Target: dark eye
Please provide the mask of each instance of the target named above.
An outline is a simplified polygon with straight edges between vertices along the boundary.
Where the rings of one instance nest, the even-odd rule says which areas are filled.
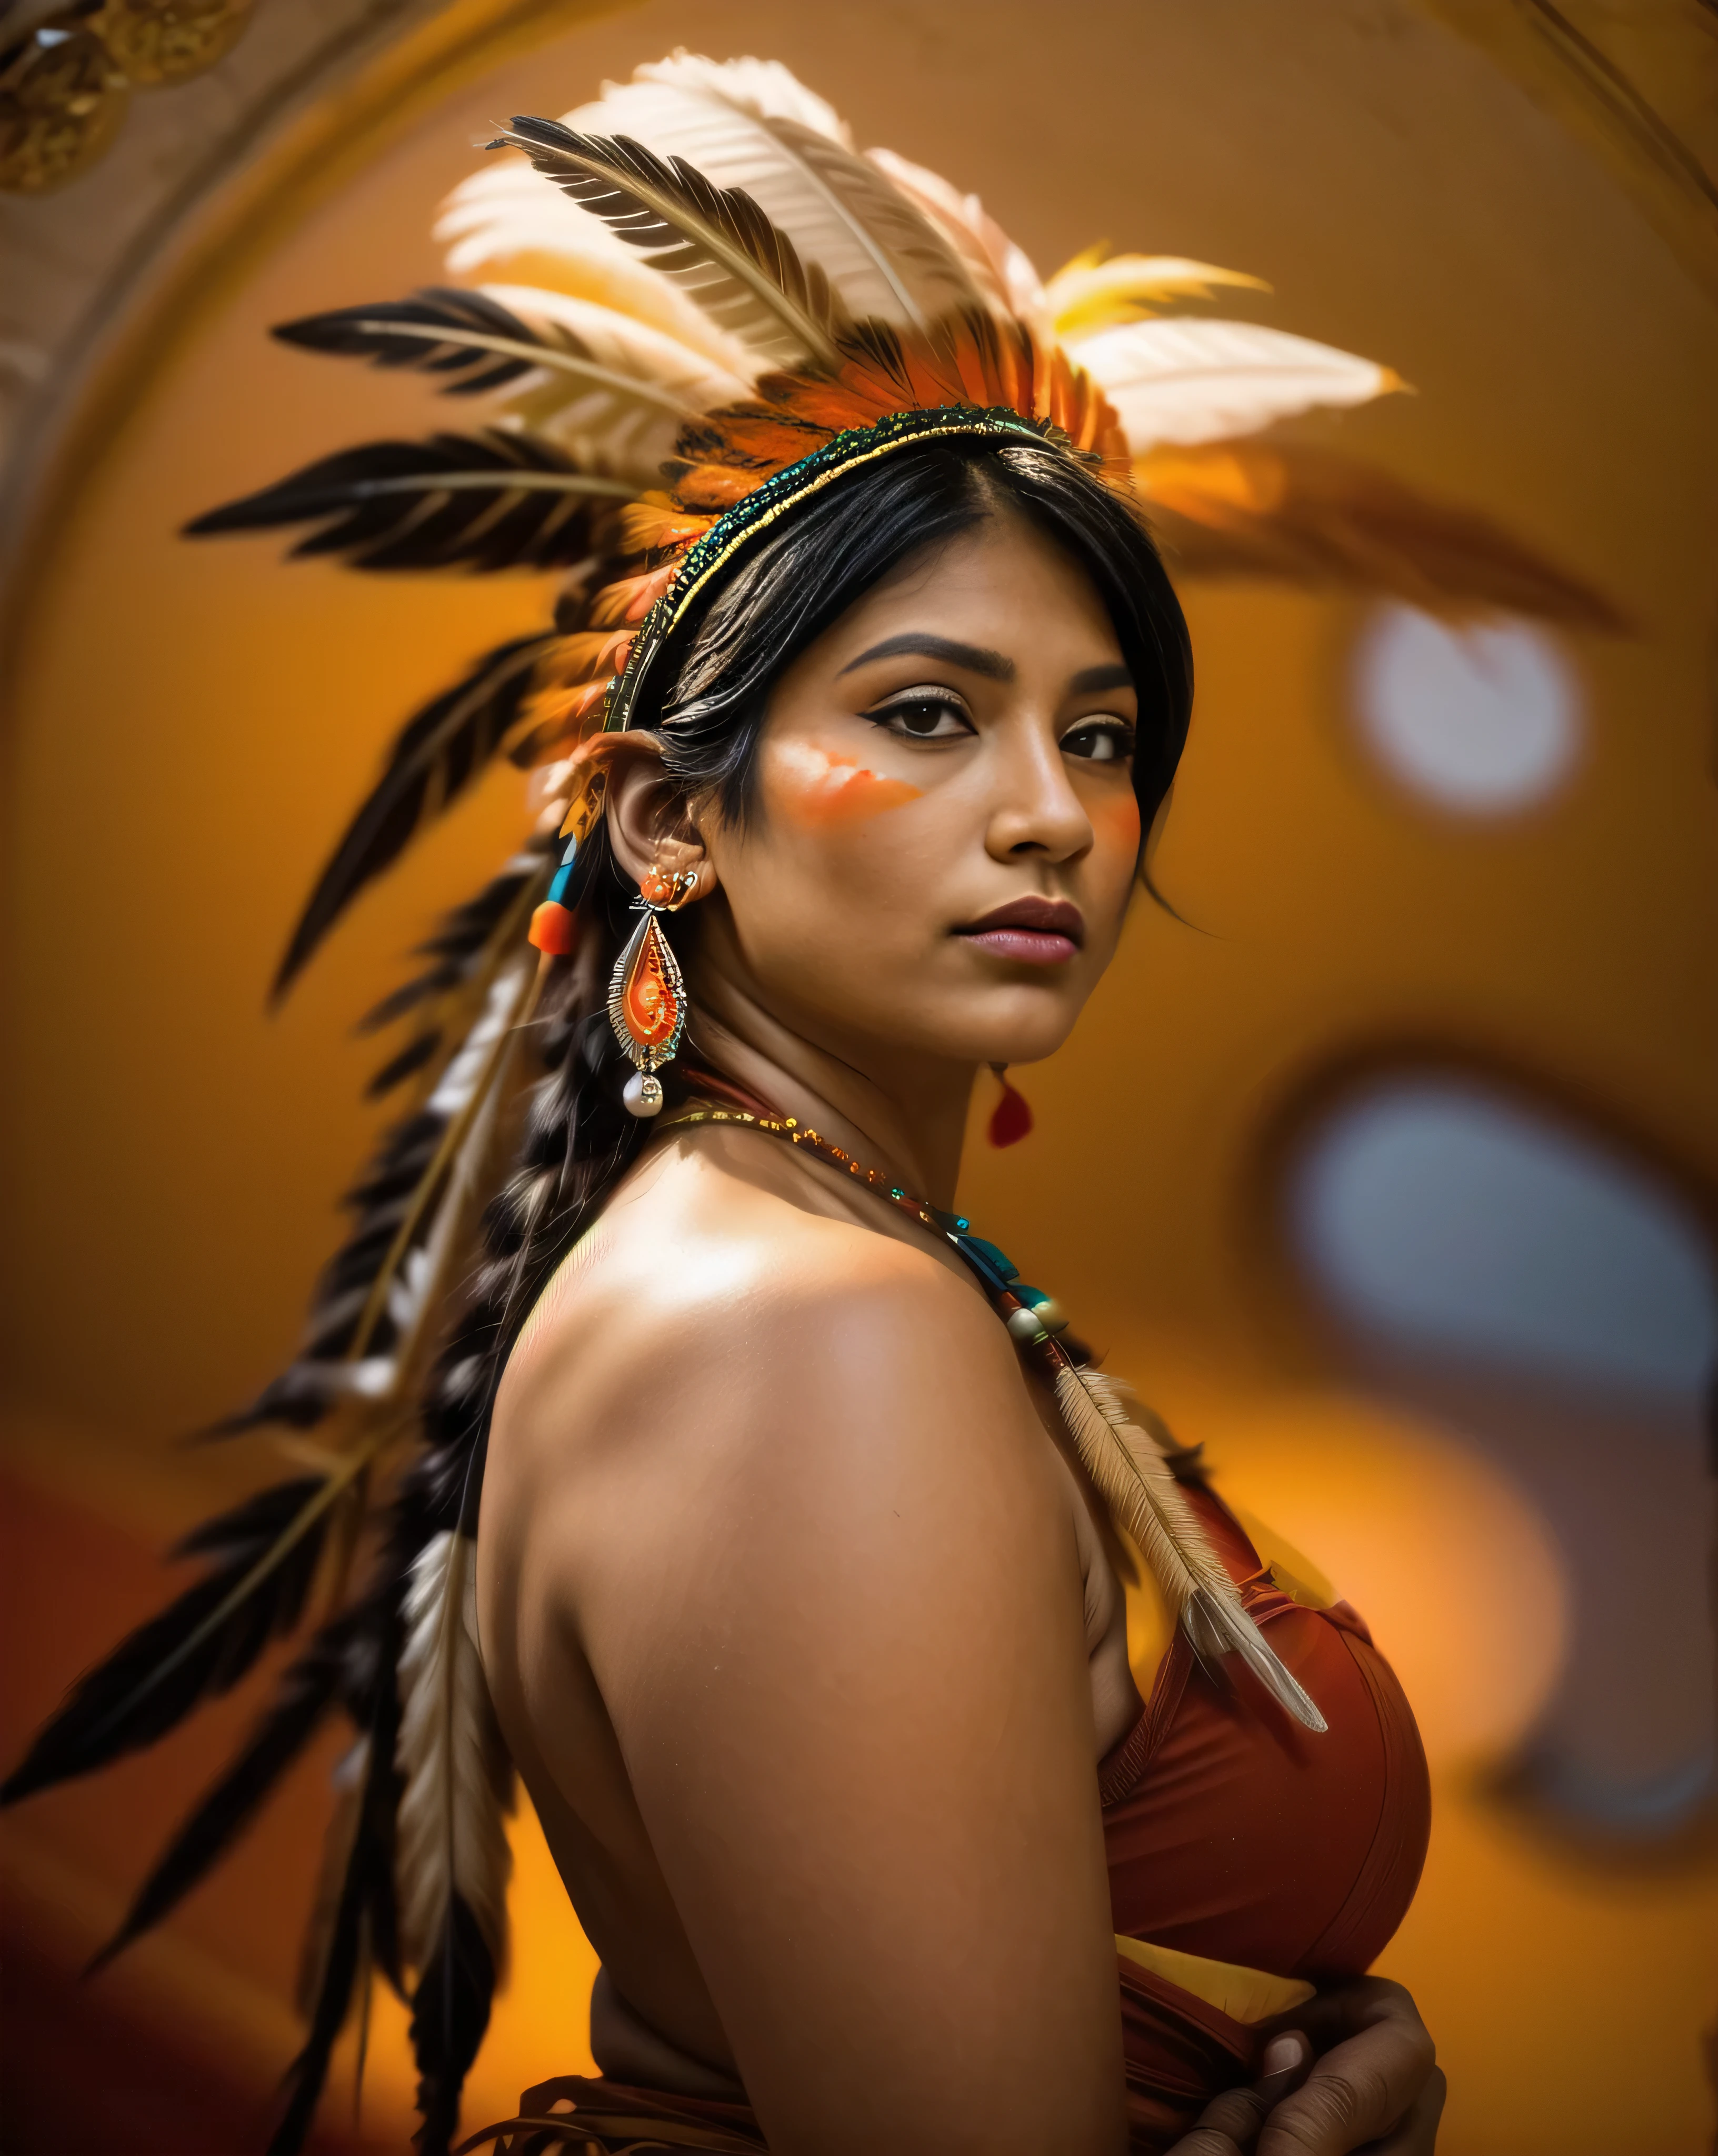
[[[1097,762],[1119,762],[1131,757],[1135,742],[1135,729],[1118,719],[1106,718],[1085,721],[1065,735],[1059,744],[1064,753]]]
[[[898,737],[921,741],[947,741],[972,732],[962,701],[951,692],[933,693],[918,690],[900,696],[866,716]]]

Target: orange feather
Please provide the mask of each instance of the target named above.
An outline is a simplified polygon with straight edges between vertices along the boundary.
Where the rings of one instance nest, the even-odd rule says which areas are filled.
[[[654,493],[623,508],[618,521],[619,548],[623,554],[632,555],[686,545],[704,534],[714,520],[710,517],[690,514],[673,504],[669,495]]]
[[[674,499],[685,508],[717,514],[739,502],[755,489],[765,474],[714,464],[696,464],[682,466],[674,473]]]
[[[678,558],[659,567],[609,584],[598,593],[590,606],[589,619],[595,629],[633,624],[642,621],[656,599],[666,591],[679,567]]]
[[[595,678],[605,678],[615,671],[614,655],[618,647],[631,643],[630,633],[581,632],[558,639],[539,664],[538,678],[545,690],[578,686]]]

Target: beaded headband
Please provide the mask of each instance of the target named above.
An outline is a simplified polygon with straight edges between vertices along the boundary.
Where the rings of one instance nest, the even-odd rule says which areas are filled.
[[[544,900],[533,914],[529,938],[539,950],[552,955],[570,955],[578,932],[569,904],[580,854],[607,807],[608,775],[597,748],[608,737],[631,731],[646,678],[657,658],[709,582],[788,511],[854,470],[919,442],[949,439],[1010,440],[1058,452],[1101,470],[1101,454],[1077,439],[1054,417],[1033,417],[1011,406],[946,403],[891,410],[871,423],[834,433],[810,454],[779,467],[701,527],[683,555],[642,578],[656,591],[636,629],[612,640],[618,672],[597,694],[603,716],[582,752],[583,769],[573,783],[560,834],[565,848]]]
[[[1008,408],[951,407],[895,411],[869,426],[846,429],[798,461],[773,474],[718,520],[688,551],[670,587],[655,603],[633,640],[624,668],[610,691],[603,732],[628,732],[644,680],[655,659],[705,587],[761,533],[792,510],[852,470],[914,444],[932,439],[1005,437],[1039,447],[1054,446],[1077,455],[1066,434],[1049,421],[1034,421]]]

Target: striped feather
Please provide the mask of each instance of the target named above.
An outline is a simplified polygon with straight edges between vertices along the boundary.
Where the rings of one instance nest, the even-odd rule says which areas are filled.
[[[823,100],[813,97],[778,64],[742,61],[720,64],[683,52],[638,69],[630,84],[606,86],[601,100],[567,116],[572,130],[636,140],[659,157],[684,160],[717,187],[744,191],[807,263],[818,265],[855,321],[874,316],[926,333],[940,315],[978,303],[981,296],[959,252],[915,204],[876,167],[854,152],[848,131]]]
[[[512,1805],[513,1769],[495,1719],[480,1656],[476,1633],[474,1542],[454,1528],[433,1536],[413,1563],[403,1604],[403,1641],[398,1666],[402,1710],[395,1760],[404,1785],[398,1815],[399,1935],[403,1959],[422,1976],[435,1959],[455,1895],[465,1903],[500,1971],[506,1940],[505,1892],[511,1865],[505,1822]]]
[[[628,139],[581,134],[552,121],[521,115],[494,145],[522,148],[540,173],[650,259],[653,267],[681,282],[724,331],[780,361],[832,363],[838,335],[849,325],[846,311],[819,265],[803,263],[792,244],[743,192],[713,185],[682,159],[665,160]]]

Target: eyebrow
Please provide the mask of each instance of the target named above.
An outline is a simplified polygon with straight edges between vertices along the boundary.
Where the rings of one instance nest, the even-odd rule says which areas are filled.
[[[988,678],[1005,682],[1013,680],[1016,671],[1014,663],[1000,652],[926,633],[908,632],[885,639],[858,656],[838,671],[841,675],[877,660],[910,654],[939,660]]]
[[[997,681],[1008,682],[1015,677],[1016,665],[1004,654],[989,648],[974,646],[928,633],[905,632],[869,648],[839,670],[841,675],[884,658],[910,654],[937,659]],[[1110,662],[1086,669],[1074,676],[1069,685],[1070,694],[1086,694],[1133,686],[1131,673],[1124,663]]]
[[[1070,692],[1076,694],[1098,692],[1117,688],[1131,688],[1134,685],[1130,669],[1123,663],[1113,662],[1089,668],[1076,675],[1070,684]]]

